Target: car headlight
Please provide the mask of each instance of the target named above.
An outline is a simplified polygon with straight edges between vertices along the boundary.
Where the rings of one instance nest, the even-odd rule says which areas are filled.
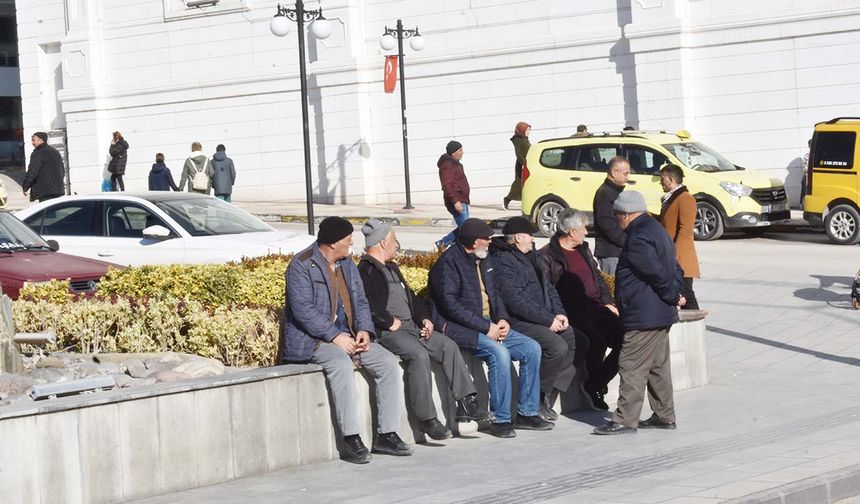
[[[738,197],[744,197],[752,195],[752,188],[745,185],[740,184],[732,182],[724,181],[718,184],[726,191],[733,196]]]

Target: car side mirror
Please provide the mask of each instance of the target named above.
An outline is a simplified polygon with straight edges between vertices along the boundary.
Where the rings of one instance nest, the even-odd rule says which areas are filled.
[[[163,226],[159,225],[154,225],[146,228],[142,230],[143,237],[147,239],[158,240],[164,240],[169,239],[171,234],[170,230]]]
[[[55,252],[59,251],[60,247],[59,243],[55,240],[50,239],[46,241],[47,244],[52,251]]]

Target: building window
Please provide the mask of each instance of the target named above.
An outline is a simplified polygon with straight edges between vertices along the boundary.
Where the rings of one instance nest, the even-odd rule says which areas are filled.
[[[248,0],[163,0],[164,10],[164,21],[170,21],[186,19],[239,12],[250,10],[247,6]]]

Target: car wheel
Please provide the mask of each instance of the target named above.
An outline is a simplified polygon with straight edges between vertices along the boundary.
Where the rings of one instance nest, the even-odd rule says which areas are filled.
[[[717,239],[722,236],[724,229],[723,222],[719,210],[712,204],[705,201],[699,201],[697,204],[697,211],[696,220],[694,228],[694,239],[701,241],[708,241]]]
[[[853,308],[856,310],[860,310],[860,299],[853,299],[852,302]]]
[[[558,214],[566,207],[563,205],[555,201],[547,201],[541,205],[537,213],[536,220],[538,228],[545,237],[551,237],[556,233]]]
[[[860,242],[860,213],[853,207],[849,205],[837,205],[828,214],[824,222],[826,232],[831,241],[838,244],[845,245],[852,245]]]

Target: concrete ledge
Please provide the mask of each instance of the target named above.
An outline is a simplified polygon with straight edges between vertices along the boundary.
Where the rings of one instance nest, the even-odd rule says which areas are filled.
[[[855,465],[796,482],[728,501],[726,504],[828,504],[838,502],[860,494],[860,465]]]

